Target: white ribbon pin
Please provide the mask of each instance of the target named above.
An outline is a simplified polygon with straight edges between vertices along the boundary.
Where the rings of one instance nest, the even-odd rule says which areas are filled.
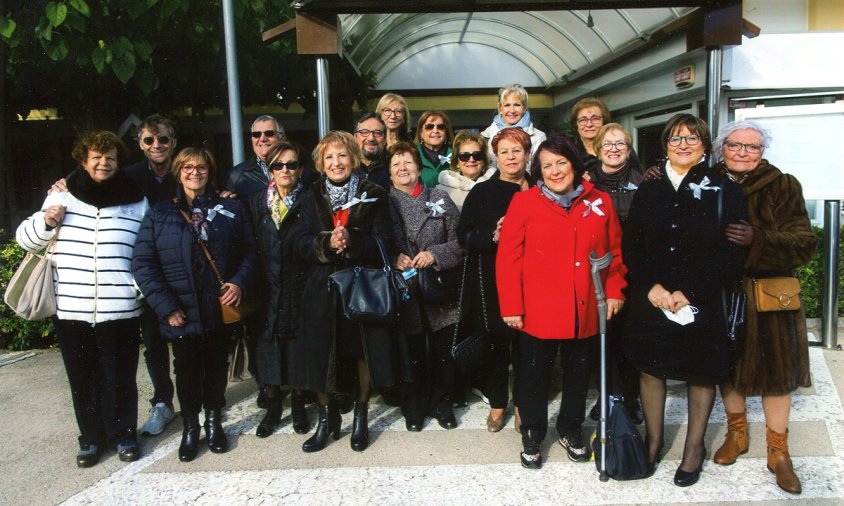
[[[447,156],[442,155],[438,155],[440,163],[440,165],[446,165],[450,164],[451,160],[451,158]]]
[[[435,218],[439,215],[445,215],[445,210],[442,206],[444,203],[444,199],[440,198],[438,201],[431,203],[433,202],[426,202],[425,204],[431,211],[431,218]]]
[[[362,203],[370,203],[375,202],[379,199],[375,198],[367,198],[367,193],[363,192],[360,198],[354,197],[347,203],[340,207],[341,210],[345,210],[350,208],[355,205]]]
[[[628,182],[626,186],[621,188],[629,191],[633,191],[637,190],[638,186],[632,183],[632,182]]]
[[[587,207],[583,214],[583,218],[587,216],[593,211],[599,216],[605,216],[605,213],[598,207],[603,203],[601,198],[599,198],[593,202],[591,202],[588,200],[584,199],[583,202]]]
[[[225,209],[221,203],[216,206],[208,210],[207,218],[206,218],[208,222],[212,222],[215,218],[218,213],[231,219],[235,219],[235,214]]]
[[[700,184],[692,183],[689,184],[689,188],[693,193],[694,198],[700,200],[702,193],[701,191],[704,190],[719,191],[721,187],[713,186],[708,186],[710,182],[707,176],[704,176]]]

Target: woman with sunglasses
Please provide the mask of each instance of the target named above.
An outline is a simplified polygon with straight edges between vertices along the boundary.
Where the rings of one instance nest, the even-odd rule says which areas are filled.
[[[258,192],[248,197],[247,203],[257,242],[257,253],[263,272],[257,288],[260,299],[264,301],[263,311],[255,319],[261,322],[254,325],[257,333],[257,367],[267,405],[266,413],[257,428],[256,434],[260,439],[270,436],[281,420],[283,400],[287,393],[280,388],[289,384],[289,369],[295,366],[290,359],[289,344],[298,332],[301,298],[307,265],[294,251],[295,236],[300,212],[301,197],[305,187],[302,177],[303,165],[299,161],[299,150],[287,141],[278,141],[270,147],[267,157],[271,180],[265,192]],[[291,397],[291,418],[294,431],[299,434],[306,434],[310,428],[302,392],[294,391]]]
[[[533,126],[532,119],[528,107],[528,92],[521,84],[510,84],[498,89],[498,110],[494,116],[492,124],[480,134],[488,140],[493,139],[498,132],[505,128],[518,127],[525,131],[530,137],[534,151],[546,138],[546,134]],[[490,146],[490,156],[493,166],[497,165],[495,155],[492,151]],[[533,152],[529,155],[528,170],[530,170],[529,165]]]
[[[183,463],[193,460],[197,454],[200,434],[199,413],[205,408],[205,430],[210,451],[216,453],[227,452],[228,442],[222,424],[232,327],[223,323],[220,305],[238,306],[247,291],[253,288],[257,265],[252,227],[244,208],[237,199],[220,199],[211,182],[215,177],[217,168],[212,153],[204,148],[184,148],[175,156],[172,175],[180,182],[174,199],[163,201],[152,207],[141,225],[133,255],[132,268],[136,281],[159,319],[162,336],[172,342],[177,395],[182,409],[183,431],[178,456]]]
[[[711,150],[709,127],[703,120],[689,114],[678,114],[671,118],[663,131],[663,148],[667,155],[662,178],[643,182],[634,195],[622,241],[623,259],[628,268],[628,315],[623,345],[625,356],[640,373],[640,392],[646,426],[646,457],[652,473],[660,459],[663,443],[667,379],[687,382],[688,423],[681,462],[674,475],[674,485],[685,487],[697,483],[706,456],[705,433],[715,398],[715,386],[729,378],[730,360],[722,291],[731,288],[739,273],[746,253],[745,248],[727,240],[726,225],[746,219],[747,211],[740,187],[708,168],[707,157]]]
[[[419,120],[414,141],[417,146],[422,163],[421,180],[426,187],[432,188],[437,185],[439,174],[450,166],[452,150],[450,144],[453,137],[453,132],[449,118],[444,112],[436,110],[430,110],[422,113]]]
[[[445,170],[439,173],[437,189],[445,190],[460,211],[469,192],[476,184],[490,179],[496,172],[495,167],[489,167],[489,155],[487,149],[487,141],[482,135],[474,134],[468,130],[460,130],[454,140],[450,165],[451,170]]]
[[[403,141],[407,142],[411,140],[410,133],[410,127],[412,120],[407,103],[403,97],[394,93],[386,93],[379,101],[376,107],[376,113],[380,115],[387,128],[387,148],[398,142]]]

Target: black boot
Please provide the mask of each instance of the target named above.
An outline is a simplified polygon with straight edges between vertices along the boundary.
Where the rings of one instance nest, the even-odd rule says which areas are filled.
[[[304,397],[301,393],[293,392],[291,396],[291,417],[294,431],[298,434],[306,434],[310,429],[310,424],[305,407],[305,401]]]
[[[178,454],[181,462],[190,462],[196,457],[198,449],[198,445],[200,437],[200,426],[197,414],[189,415],[183,413],[183,432]]]
[[[360,452],[366,449],[369,443],[368,434],[368,402],[356,402],[354,406],[354,414],[351,438],[351,446],[352,450]]]
[[[214,410],[205,410],[206,417],[205,424],[205,428],[209,449],[214,453],[225,453],[228,448],[228,441],[221,423],[221,409]]]
[[[313,436],[304,442],[302,447],[303,451],[308,453],[322,450],[327,443],[329,436],[333,434],[334,441],[340,438],[340,430],[341,418],[340,413],[336,403],[332,400],[328,405],[319,405],[319,419],[317,428]]]
[[[282,414],[282,399],[279,397],[275,397],[267,399],[267,411],[264,417],[259,424],[256,431],[256,436],[260,438],[265,438],[273,434],[275,427],[279,424]]]

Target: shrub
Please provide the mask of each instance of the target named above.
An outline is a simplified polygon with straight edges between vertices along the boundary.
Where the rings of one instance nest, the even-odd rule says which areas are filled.
[[[807,264],[797,269],[796,273],[801,283],[801,298],[807,317],[814,318],[821,317],[822,309],[822,294],[824,274],[823,269],[823,229],[816,227],[812,227],[819,238],[818,247],[814,256]],[[844,281],[842,277],[844,262],[844,241],[839,241],[838,288],[838,315],[844,314]],[[839,238],[844,237],[844,226],[839,233]]]
[[[52,320],[48,319],[37,321],[27,321],[17,316],[4,302],[0,308],[0,347],[16,350],[53,346],[54,341]],[[0,250],[0,293],[4,293],[9,281],[26,253],[13,239],[3,244]],[[0,229],[0,238],[5,234]]]

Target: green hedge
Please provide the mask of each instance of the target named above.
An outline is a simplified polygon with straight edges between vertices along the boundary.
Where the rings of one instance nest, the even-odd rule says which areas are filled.
[[[52,333],[53,325],[49,319],[35,322],[26,321],[18,317],[3,303],[0,312],[0,348],[18,350],[53,346],[54,342]],[[821,239],[816,254],[810,262],[796,271],[801,281],[803,301],[807,317],[821,317],[821,294],[823,279],[822,244],[824,230],[814,227],[815,231]],[[0,293],[4,293],[9,280],[26,253],[11,239],[3,245],[0,251]],[[844,240],[839,243],[839,284],[838,311],[839,315],[844,314],[844,280],[841,275],[844,271]],[[844,238],[844,228],[842,228],[840,237]],[[5,234],[0,229],[0,238]]]

